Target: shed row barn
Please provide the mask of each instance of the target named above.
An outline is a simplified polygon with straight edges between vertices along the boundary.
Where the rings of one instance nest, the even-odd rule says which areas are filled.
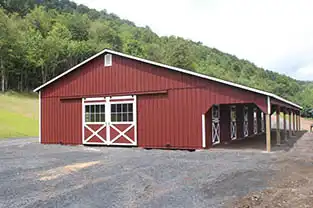
[[[263,133],[269,130],[270,115],[275,111],[281,111],[292,114],[296,119],[299,114],[301,107],[276,95],[187,70],[166,65],[106,49],[68,70],[34,90],[39,93],[40,101],[40,142],[44,144],[55,144],[59,143],[74,145],[82,144],[114,146],[135,146],[147,148],[196,149],[209,148],[216,144]],[[270,142],[270,134],[266,136]]]

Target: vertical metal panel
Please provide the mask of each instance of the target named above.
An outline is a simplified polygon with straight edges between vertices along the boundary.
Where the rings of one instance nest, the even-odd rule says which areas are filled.
[[[181,88],[197,86],[203,86],[207,84],[207,81],[203,79],[173,71],[159,67],[120,57],[116,56],[113,56],[113,65],[109,67],[104,67],[103,62],[103,57],[101,56],[91,61],[87,64],[67,75],[44,89],[45,93],[45,97],[59,96],[88,95],[96,95],[105,93],[112,93],[144,91],[160,90],[176,88]]]
[[[208,148],[212,147],[212,111],[211,109],[213,108],[211,108],[206,112],[205,116],[206,116],[205,122],[206,120],[206,148]]]
[[[191,149],[202,148],[202,132],[201,115],[202,117],[201,109],[195,109],[196,101],[188,100],[190,98],[190,94],[189,90],[171,90],[168,94],[162,95],[142,95],[138,96],[138,145],[142,147],[159,148],[172,148]]]
[[[38,117],[39,115],[39,119],[38,126],[39,124],[38,128],[39,132],[38,130],[39,135],[38,133],[39,137],[39,143],[41,143],[41,93],[39,90],[38,99],[39,97],[38,102],[39,108],[38,106],[39,112]]]
[[[81,101],[80,99],[61,101],[57,98],[43,98],[42,101],[42,130],[41,135],[42,137],[41,142],[46,143],[79,144],[83,143],[82,142],[82,132],[81,128],[82,122],[81,105]]]
[[[57,140],[56,140],[54,135],[58,129],[58,122],[54,120],[55,116],[53,115],[53,111],[58,110],[56,101],[59,99],[55,98],[51,98],[49,99],[45,98],[41,98],[41,143],[57,143]]]
[[[79,69],[72,72],[43,90],[43,97],[49,97],[86,96],[91,96],[107,94],[141,92],[158,90],[179,89],[202,87],[207,88],[206,96],[209,96],[210,102],[218,104],[243,103],[256,103],[264,111],[266,108],[265,96],[226,85],[174,71],[128,59],[116,56],[113,56],[113,63],[111,67],[104,67],[103,62],[103,57],[101,56],[84,65]]]

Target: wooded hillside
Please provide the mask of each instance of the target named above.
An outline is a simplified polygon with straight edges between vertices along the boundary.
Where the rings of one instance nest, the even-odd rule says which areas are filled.
[[[174,36],[166,37],[161,37],[156,34],[148,27],[137,27],[133,22],[120,19],[116,14],[110,14],[105,11],[97,11],[67,0],[0,0],[0,58],[1,80],[1,90],[29,91],[101,50],[107,48],[171,65],[191,70],[274,93],[293,101],[305,107],[304,113],[313,106],[313,83],[298,81],[287,76],[263,69],[246,60],[239,59],[232,55],[224,53],[214,48],[210,48],[200,43]]]

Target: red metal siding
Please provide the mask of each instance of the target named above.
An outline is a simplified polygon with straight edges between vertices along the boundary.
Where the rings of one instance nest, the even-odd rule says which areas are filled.
[[[103,57],[101,56],[93,60],[54,83],[44,90],[43,97],[49,97],[56,96],[60,97],[75,96],[84,96],[122,93],[129,94],[127,93],[146,91],[154,91],[178,88],[185,88],[197,86],[203,86],[207,84],[205,80],[190,76],[170,70],[136,61],[129,59],[116,56],[113,56],[113,63],[111,67],[104,67],[103,62]]]
[[[250,103],[256,103],[261,109],[266,110],[266,97],[261,95],[200,78],[143,63],[125,58],[113,56],[113,65],[110,67],[103,67],[103,57],[97,58],[45,88],[42,91],[42,143],[49,143],[82,144],[82,130],[81,99],[65,100],[60,100],[60,98],[104,96],[117,94],[124,95],[135,94],[139,92],[149,92],[166,90],[167,93],[151,95],[142,94],[138,95],[137,104],[137,125],[138,146],[144,147],[163,148],[167,147],[172,148],[183,148],[185,149],[202,147],[202,114],[206,114],[206,126],[211,128],[211,115],[209,110],[213,104]],[[207,128],[207,146],[211,146],[211,129]]]
[[[206,142],[206,147],[204,148],[208,148],[212,147],[212,108],[209,109],[211,110],[208,110],[205,114],[205,129],[206,131],[205,130]]]
[[[138,96],[138,145],[142,147],[165,148],[181,148],[186,149],[201,148],[202,144],[202,133],[201,128],[202,122],[201,117],[202,113],[201,109],[197,109],[195,108],[197,100],[189,99],[190,90],[172,90],[166,95],[146,95]]]
[[[116,56],[113,56],[113,65],[110,67],[103,67],[103,57],[99,57],[84,65],[80,68],[60,79],[43,90],[42,97],[71,97],[76,96],[81,97],[85,97],[101,95],[124,94],[129,94],[137,92],[149,92],[173,89],[180,89],[197,88],[201,87],[206,88],[206,94],[213,103],[221,104],[240,103],[248,103],[252,101],[265,110],[266,110],[266,97],[258,94],[237,88],[189,75],[155,66],[129,59]]]
[[[41,142],[45,144],[52,143],[75,144],[82,144],[82,108],[80,99],[62,101],[58,98],[41,98]]]

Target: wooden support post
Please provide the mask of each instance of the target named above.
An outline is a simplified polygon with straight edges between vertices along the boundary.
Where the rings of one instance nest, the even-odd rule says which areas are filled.
[[[289,111],[289,132],[288,130],[289,134],[289,137],[292,137],[292,127],[291,123],[292,125],[291,115],[291,111]]]
[[[298,121],[299,123],[298,128],[299,126],[299,131],[301,131],[301,115],[299,110],[299,116],[298,117],[299,121]]]
[[[296,112],[295,115],[295,131],[298,131],[298,116]]]
[[[301,115],[297,114],[297,131],[300,131],[299,124],[299,120],[300,116]]]
[[[292,134],[295,135],[295,114],[296,113],[292,112],[292,121],[293,123]]]
[[[265,114],[266,120],[266,146],[267,152],[270,152],[271,150],[271,128],[270,124],[271,114]]]
[[[277,106],[276,109],[276,139],[277,145],[280,145],[281,144],[280,131],[280,106]]]
[[[284,140],[287,141],[288,139],[287,130],[287,126],[286,122],[287,124],[286,119],[286,112],[284,109],[283,114],[284,115],[283,118],[284,132]]]
[[[271,123],[270,125],[271,117],[271,107],[270,98],[268,95],[267,100],[267,111],[265,115],[266,125],[266,148],[267,152],[270,152],[271,150]]]

